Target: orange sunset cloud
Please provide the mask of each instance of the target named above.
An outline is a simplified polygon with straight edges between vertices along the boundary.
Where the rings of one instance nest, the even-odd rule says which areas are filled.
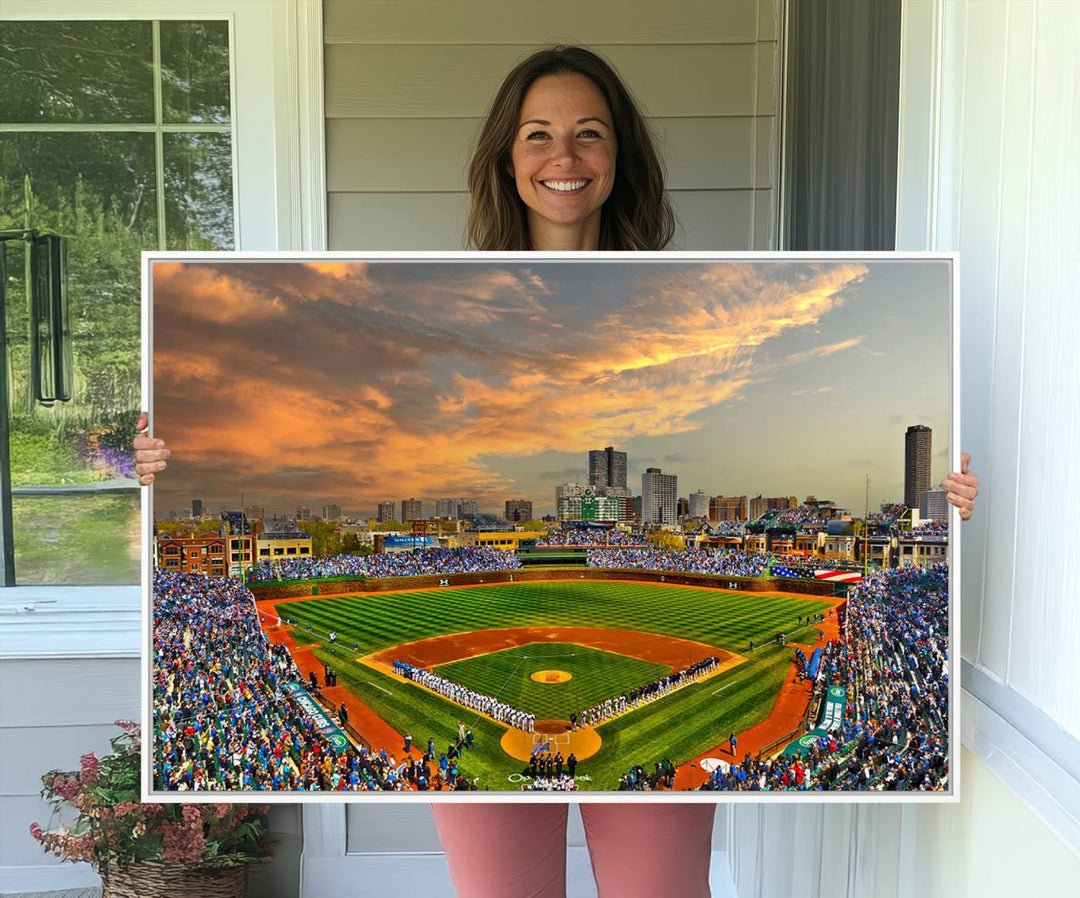
[[[156,263],[154,265],[155,430],[174,449],[169,476],[158,489],[179,505],[185,495],[237,492],[235,484],[285,497],[334,497],[347,507],[368,505],[388,496],[476,495],[490,498],[531,488],[507,468],[508,460],[550,452],[581,454],[599,446],[694,432],[703,426],[703,414],[741,398],[746,388],[806,359],[826,357],[861,344],[866,335],[818,334],[821,323],[844,304],[866,275],[866,266],[843,263],[793,266],[734,263],[624,266],[614,284],[608,264],[405,262]]]

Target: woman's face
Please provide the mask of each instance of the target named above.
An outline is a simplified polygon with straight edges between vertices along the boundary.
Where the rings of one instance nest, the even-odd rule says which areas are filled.
[[[535,249],[559,235],[559,244],[570,238],[593,235],[598,243],[601,209],[613,187],[617,146],[611,113],[601,92],[589,78],[577,73],[542,76],[534,82],[525,95],[519,114],[519,122],[511,150],[511,168],[519,195],[527,208],[530,236]]]

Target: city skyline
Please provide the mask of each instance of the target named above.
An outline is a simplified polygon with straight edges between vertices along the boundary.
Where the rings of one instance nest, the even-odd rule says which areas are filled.
[[[905,428],[922,424],[935,430],[932,484],[944,477],[946,467],[950,267],[944,260],[843,262],[727,261],[477,263],[461,262],[195,262],[154,264],[155,430],[174,450],[169,471],[157,483],[158,507],[184,507],[199,495],[207,507],[239,507],[241,494],[273,513],[337,503],[346,514],[362,513],[395,496],[415,496],[428,508],[450,495],[475,498],[481,511],[499,512],[509,498],[531,500],[537,517],[554,512],[556,484],[589,481],[589,452],[607,446],[627,455],[626,477],[633,486],[649,466],[677,475],[682,497],[701,490],[712,496],[818,496],[861,513],[867,474],[871,477],[871,505],[903,499]]]

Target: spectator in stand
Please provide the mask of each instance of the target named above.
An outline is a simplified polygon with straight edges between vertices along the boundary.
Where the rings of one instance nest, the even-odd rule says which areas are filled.
[[[284,645],[271,645],[260,626],[253,596],[244,586],[232,580],[156,570],[153,588],[153,775],[156,788],[169,791],[266,790],[289,791],[397,791],[416,788],[415,782],[396,776],[393,758],[355,746],[337,752],[286,688],[304,680]],[[348,710],[343,702],[336,710],[343,725],[348,723]]]

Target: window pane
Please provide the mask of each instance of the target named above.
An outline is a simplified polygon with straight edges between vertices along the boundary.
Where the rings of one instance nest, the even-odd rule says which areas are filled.
[[[232,167],[231,135],[227,134],[164,134],[166,231],[166,247],[171,250],[228,250],[234,247]]]
[[[0,121],[11,123],[121,123],[154,121],[151,23],[110,21],[24,22],[5,21],[0,32]]]
[[[163,121],[167,123],[228,123],[230,119],[230,88],[228,23],[224,21],[192,22],[163,21],[160,26],[162,78]]]
[[[7,276],[6,331],[11,390],[12,484],[75,484],[130,476],[130,439],[139,408],[140,374],[140,250],[156,248],[156,226],[153,134],[0,134],[0,229],[31,226],[67,236],[68,290],[75,376],[73,401],[45,407],[35,402],[30,378],[28,327],[23,243],[11,240],[5,244]]]
[[[73,585],[138,584],[140,576],[140,511],[138,490],[129,493],[94,496],[81,495],[50,498],[14,498],[13,503],[13,527],[17,578],[20,584],[56,584]]]

